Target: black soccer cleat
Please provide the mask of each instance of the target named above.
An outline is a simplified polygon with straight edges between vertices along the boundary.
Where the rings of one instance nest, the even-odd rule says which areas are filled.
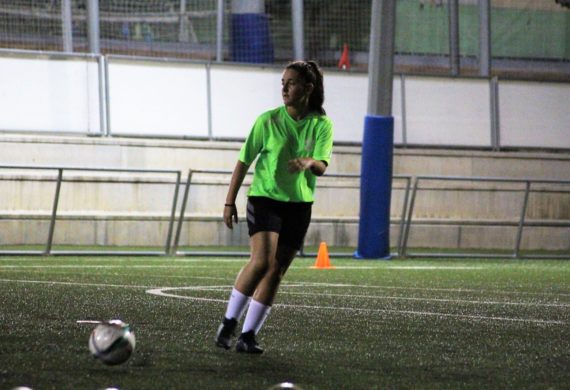
[[[264,352],[263,348],[259,346],[255,339],[255,334],[253,330],[240,334],[236,344],[236,351],[240,353],[260,354]]]
[[[233,318],[232,319],[228,319],[224,317],[222,323],[218,329],[215,341],[216,346],[226,349],[230,349],[231,345],[231,339],[235,334],[235,329],[237,325],[237,320]]]

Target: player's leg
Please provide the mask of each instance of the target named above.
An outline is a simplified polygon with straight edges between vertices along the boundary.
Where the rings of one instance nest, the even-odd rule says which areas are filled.
[[[271,310],[271,306],[277,292],[282,279],[289,266],[297,253],[297,249],[284,246],[280,246],[277,251],[277,255],[270,260],[268,269],[264,276],[259,283],[250,303],[243,326],[242,332],[236,344],[236,349],[239,352],[254,353],[262,353],[263,349],[258,344],[255,337],[260,330]]]
[[[216,345],[226,349],[231,348],[231,338],[234,334],[237,325],[248,305],[256,307],[256,301],[250,302],[250,298],[269,269],[269,265],[275,257],[278,238],[278,234],[274,232],[257,232],[250,238],[251,254],[250,259],[238,274],[228,302],[225,315],[216,335]]]
[[[250,238],[251,258],[238,274],[229,299],[225,315],[216,335],[216,345],[228,349],[231,345],[231,338],[240,319],[250,302],[250,298],[269,267],[269,259],[275,257],[278,240],[278,234],[281,224],[280,219],[274,211],[274,201],[264,198],[251,197],[248,201],[247,212],[247,221]]]
[[[294,259],[298,251],[298,249],[285,245],[278,245],[276,256],[275,256],[269,260],[269,264],[266,272],[260,281],[253,295],[252,299],[265,305],[271,306],[276,295],[281,282],[287,270]]]
[[[247,312],[242,332],[236,344],[236,350],[240,352],[259,353],[263,352],[256,342],[255,337],[260,330],[270,312],[273,301],[276,295],[283,277],[301,247],[310,222],[311,212],[311,204],[286,204],[280,206],[280,214],[282,225],[275,257],[270,257],[267,271],[258,284]]]

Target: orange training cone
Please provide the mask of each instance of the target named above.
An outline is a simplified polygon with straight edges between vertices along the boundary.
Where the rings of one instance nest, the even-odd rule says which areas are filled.
[[[312,268],[323,269],[330,269],[335,267],[331,265],[327,246],[325,242],[321,242],[319,248],[316,261],[314,266],[310,267]]]
[[[350,64],[349,51],[348,44],[345,43],[343,49],[340,59],[338,63],[338,68],[344,70],[349,70],[350,68]]]

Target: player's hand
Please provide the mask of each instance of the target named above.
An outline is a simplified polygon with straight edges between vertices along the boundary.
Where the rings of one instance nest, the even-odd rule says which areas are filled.
[[[238,223],[238,213],[235,204],[231,205],[228,205],[224,206],[223,216],[225,225],[229,228],[233,230],[233,222]]]
[[[310,168],[314,160],[312,158],[308,157],[302,157],[300,158],[296,158],[288,161],[288,171],[291,173],[301,172],[302,171]]]

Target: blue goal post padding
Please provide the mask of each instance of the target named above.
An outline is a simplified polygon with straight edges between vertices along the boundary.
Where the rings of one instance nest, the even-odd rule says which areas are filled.
[[[362,150],[360,189],[360,212],[359,223],[358,246],[354,256],[361,259],[390,259],[390,211],[392,180],[393,154],[394,120],[392,116],[377,116],[369,115],[365,117]]]

